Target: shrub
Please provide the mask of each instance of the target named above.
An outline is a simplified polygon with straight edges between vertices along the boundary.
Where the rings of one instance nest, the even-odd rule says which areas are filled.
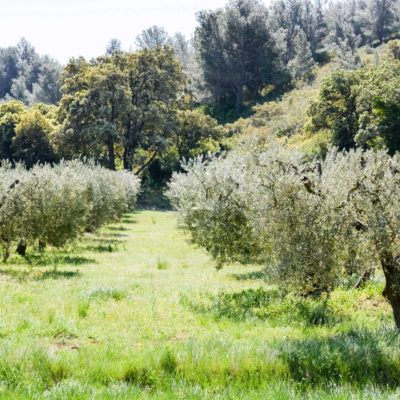
[[[167,193],[172,204],[179,210],[181,223],[191,234],[193,242],[207,249],[220,265],[230,260],[248,263],[259,260],[260,253],[264,250],[261,246],[257,234],[249,222],[245,213],[246,207],[246,193],[241,190],[245,183],[247,171],[251,170],[252,158],[242,153],[239,157],[213,158],[207,161],[200,157],[183,165],[186,174],[174,174]]]

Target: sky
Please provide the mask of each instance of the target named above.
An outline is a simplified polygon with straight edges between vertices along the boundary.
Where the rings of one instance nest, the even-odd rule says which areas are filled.
[[[213,9],[221,7],[225,4],[227,0],[51,0],[0,0],[0,47],[15,45],[21,37],[25,37],[36,49],[41,54],[48,54],[63,63],[67,62],[70,57],[82,56],[89,58],[103,54],[110,39],[115,38],[121,40],[123,49],[128,50],[132,48],[136,37],[142,30],[154,25],[163,26],[171,35],[177,32],[182,32],[187,38],[191,37],[196,25],[196,12],[205,9]]]

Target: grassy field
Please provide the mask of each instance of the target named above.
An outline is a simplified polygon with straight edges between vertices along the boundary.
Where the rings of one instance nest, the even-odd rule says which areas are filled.
[[[110,226],[96,234],[87,235],[79,242],[62,251],[48,250],[45,254],[29,253],[29,263],[15,256],[8,263],[0,266],[0,399],[326,399],[400,399],[400,341],[394,330],[390,309],[381,297],[382,282],[378,279],[360,291],[338,290],[326,301],[310,301],[285,294],[264,282],[262,269],[229,266],[218,272],[207,254],[189,244],[183,231],[177,228],[176,213],[143,211],[128,216],[120,223]]]

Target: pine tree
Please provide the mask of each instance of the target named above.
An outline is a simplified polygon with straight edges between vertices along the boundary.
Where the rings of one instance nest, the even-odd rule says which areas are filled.
[[[296,37],[294,46],[295,52],[295,57],[289,62],[288,66],[294,81],[301,81],[310,82],[313,77],[313,70],[316,64],[313,57],[310,44],[307,40],[305,33],[300,29]]]
[[[352,70],[350,69],[355,69],[361,66],[361,60],[358,51],[362,40],[360,35],[356,35],[353,28],[349,23],[345,23],[343,27],[343,38],[339,38],[335,47],[339,58],[340,66],[343,69]]]

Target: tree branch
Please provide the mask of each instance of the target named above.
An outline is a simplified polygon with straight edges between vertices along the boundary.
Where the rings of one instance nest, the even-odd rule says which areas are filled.
[[[156,149],[152,155],[147,162],[140,167],[140,168],[134,173],[138,175],[142,173],[151,163],[155,158],[158,153],[159,149]]]

